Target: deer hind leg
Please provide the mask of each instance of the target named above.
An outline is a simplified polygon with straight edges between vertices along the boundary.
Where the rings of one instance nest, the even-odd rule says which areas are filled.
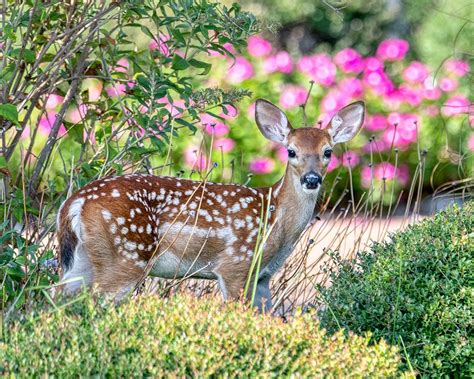
[[[76,293],[82,286],[90,287],[93,281],[93,269],[83,244],[82,243],[78,243],[74,251],[74,258],[72,267],[65,271],[61,279],[61,283],[63,283],[62,290],[65,295],[70,295]]]
[[[270,277],[266,276],[258,278],[256,289],[253,305],[258,308],[260,312],[267,312],[271,310],[272,306],[270,287],[269,288],[270,281]]]

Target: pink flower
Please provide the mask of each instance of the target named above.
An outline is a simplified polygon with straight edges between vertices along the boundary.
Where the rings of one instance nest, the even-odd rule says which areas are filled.
[[[450,98],[445,102],[442,109],[442,113],[446,116],[451,116],[464,113],[468,113],[470,103],[468,99],[461,95],[457,95]]]
[[[337,71],[336,65],[332,61],[330,57],[326,54],[317,54],[310,57],[302,57],[298,63],[298,66],[301,72],[305,73],[307,75],[316,82],[326,87],[330,86],[334,83]]]
[[[170,39],[171,38],[167,35],[159,32],[159,36],[151,40],[149,44],[149,48],[151,51],[159,49],[160,53],[167,57],[171,56],[170,55],[169,47],[168,47],[167,43]]]
[[[338,65],[343,72],[350,73],[357,73],[361,72],[364,68],[364,61],[361,55],[355,50],[350,48],[346,48],[337,53],[334,58],[334,62]]]
[[[251,36],[248,40],[248,44],[247,48],[250,55],[255,57],[259,57],[266,56],[270,54],[272,50],[272,46],[270,42],[266,40],[259,36]]]
[[[327,171],[328,173],[331,172],[337,168],[340,164],[339,160],[335,154],[332,155],[327,167]]]
[[[367,130],[372,132],[386,129],[387,125],[387,121],[385,117],[383,115],[379,114],[373,114],[370,118],[369,116],[368,122],[365,123],[365,127]]]
[[[83,88],[87,88],[88,94],[88,98],[89,102],[94,102],[98,101],[101,95],[103,89],[103,85],[102,81],[99,80],[94,78],[86,78],[83,82]]]
[[[112,69],[113,72],[126,73],[128,72],[129,67],[129,63],[127,59],[125,58],[120,58],[117,62],[116,66]]]
[[[65,116],[66,120],[75,124],[83,122],[88,110],[88,108],[86,104],[80,104],[79,106],[75,107],[72,108],[68,110]]]
[[[347,93],[350,97],[354,98],[358,98],[362,95],[363,91],[363,88],[362,83],[359,79],[351,77],[347,77],[340,81],[338,86],[341,91]]]
[[[260,157],[262,158],[256,158],[251,161],[249,165],[249,170],[254,173],[257,174],[266,174],[272,172],[274,169],[275,165],[274,161],[270,158],[264,157]]]
[[[265,73],[279,72],[288,74],[292,72],[293,68],[293,63],[291,57],[287,51],[281,51],[276,54],[267,58],[263,63],[263,69]]]
[[[401,84],[399,88],[398,93],[402,101],[409,104],[413,106],[415,106],[419,105],[422,101],[423,100],[420,91],[417,90],[405,84]]]
[[[304,104],[307,96],[307,91],[304,87],[292,85],[288,85],[283,88],[282,93],[279,100],[280,105],[285,109],[290,109]]]
[[[279,160],[283,163],[286,163],[288,160],[288,152],[287,148],[279,144],[278,145],[276,149],[276,155],[278,159]]]
[[[469,65],[466,61],[460,60],[450,59],[445,62],[445,67],[447,72],[459,77],[461,77],[467,74],[470,70]]]
[[[422,94],[425,99],[432,100],[436,100],[441,96],[441,92],[439,88],[434,85],[434,81],[433,78],[428,78],[423,82],[423,87]]]
[[[229,138],[222,138],[215,141],[214,140],[214,145],[213,145],[216,150],[221,151],[224,153],[227,153],[233,150],[235,146],[235,142],[233,139]]]
[[[253,119],[255,116],[255,102],[251,104],[250,104],[247,109],[247,114],[249,118]]]
[[[410,178],[409,169],[407,165],[403,164],[401,165],[400,165],[396,171],[398,182],[403,186],[405,186],[409,184]]]
[[[229,104],[227,104],[223,105],[224,109],[225,107],[226,113],[221,111],[220,116],[225,119],[230,119],[234,118],[238,115],[238,111],[237,110],[234,106]]]
[[[394,89],[394,85],[386,73],[382,71],[365,71],[363,79],[364,84],[373,90],[376,94],[381,95],[389,94]]]
[[[220,52],[215,50],[208,50],[208,54],[211,56],[215,57],[220,56],[222,57],[228,55],[228,53],[227,52],[223,53]],[[231,43],[227,42],[225,44],[224,42],[223,48],[227,50],[230,53],[234,55],[235,55],[236,52],[234,47]]]
[[[383,140],[373,140],[366,143],[363,147],[363,151],[366,153],[380,153],[389,150],[391,146],[386,142]]]
[[[51,110],[55,109],[58,105],[62,104],[64,100],[64,97],[59,95],[54,94],[50,94],[47,98],[46,104],[46,108],[48,111]]]
[[[393,179],[396,175],[396,169],[394,165],[389,162],[383,162],[381,163],[376,165],[374,169],[374,175],[376,179],[381,180],[388,180]]]
[[[348,94],[338,90],[332,88],[327,94],[321,101],[321,110],[325,113],[329,114],[332,117],[335,113],[338,110],[345,105],[346,105],[349,99]]]
[[[359,157],[356,152],[352,151],[346,151],[348,152],[344,152],[342,156],[342,165],[345,167],[354,167],[358,164],[360,160]]]
[[[471,134],[470,138],[469,136],[468,142],[467,144],[469,149],[474,152],[474,134]]]
[[[417,116],[410,114],[404,114],[400,116],[400,120],[397,126],[393,125],[389,126],[383,135],[383,139],[386,144],[391,146],[392,144],[397,147],[403,148],[407,147],[410,143],[416,142],[417,136]]]
[[[373,180],[373,171],[371,167],[366,165],[367,166],[363,166],[361,170],[361,183],[363,187],[368,188],[369,188]]]
[[[459,85],[458,81],[455,79],[447,78],[447,77],[441,79],[439,85],[440,89],[445,92],[451,92],[457,89]]]
[[[105,88],[107,94],[111,97],[118,97],[122,96],[126,94],[126,85],[122,83],[114,83],[110,86],[107,86],[106,89]]]
[[[202,116],[201,119],[202,123],[203,121],[204,130],[207,134],[212,135],[216,137],[221,137],[225,135],[229,132],[229,127],[225,124],[215,119],[213,120],[215,121],[210,120],[206,122],[206,117],[204,117],[204,122]]]
[[[428,105],[430,106],[426,106],[424,110],[426,115],[430,117],[434,117],[438,115],[439,115],[439,107],[435,105]]]
[[[365,59],[365,71],[371,72],[372,71],[383,71],[384,67],[384,63],[379,59],[375,57],[369,57]]]
[[[56,120],[57,113],[55,112],[48,112],[45,116],[41,117],[38,124],[38,130],[41,134],[45,135],[49,135],[53,127]],[[67,131],[63,123],[61,123],[59,129],[58,134],[59,138],[67,133]]]
[[[410,83],[421,83],[428,77],[429,73],[428,69],[425,65],[420,62],[416,61],[414,61],[404,70],[402,75],[404,80]]]
[[[205,155],[198,147],[190,146],[184,152],[184,162],[187,167],[194,170],[201,171],[206,170],[207,166],[207,158]]]
[[[253,77],[254,73],[253,66],[248,60],[243,57],[236,57],[236,58],[232,65],[228,71],[227,77],[230,83],[237,84],[249,78]]]
[[[409,43],[405,40],[393,38],[382,41],[379,45],[377,49],[376,56],[383,60],[393,61],[397,61],[402,60],[405,56],[409,49]]]

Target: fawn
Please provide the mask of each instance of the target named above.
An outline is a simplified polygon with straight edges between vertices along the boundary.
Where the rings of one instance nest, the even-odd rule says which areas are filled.
[[[58,236],[63,288],[64,293],[73,293],[82,285],[97,285],[101,291],[112,294],[118,299],[129,293],[146,274],[166,278],[200,278],[217,280],[224,299],[239,297],[245,287],[261,226],[266,220],[270,231],[264,242],[260,270],[251,280],[256,286],[254,305],[261,309],[271,309],[270,279],[283,264],[291,252],[294,245],[313,215],[319,190],[335,144],[349,141],[356,135],[363,122],[365,109],[363,102],[355,102],[339,110],[326,129],[306,127],[294,129],[281,109],[265,100],[257,100],[255,110],[256,122],[261,132],[267,139],[281,144],[288,149],[288,162],[284,176],[270,188],[250,188],[242,185],[202,182],[170,177],[138,174],[102,178],[87,185],[64,202],[58,214]]]

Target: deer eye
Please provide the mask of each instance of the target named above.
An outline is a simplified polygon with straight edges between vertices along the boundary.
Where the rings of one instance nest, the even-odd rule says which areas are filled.
[[[326,149],[323,154],[325,158],[329,159],[331,158],[332,150],[330,149]]]
[[[296,156],[296,152],[294,150],[290,149],[288,149],[288,157],[291,158],[295,158]]]

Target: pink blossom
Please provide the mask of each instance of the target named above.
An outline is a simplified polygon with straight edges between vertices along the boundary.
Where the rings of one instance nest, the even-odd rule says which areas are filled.
[[[227,153],[233,150],[235,146],[235,142],[233,139],[229,138],[222,138],[215,141],[214,142],[214,148],[219,151],[222,151],[223,153]]]
[[[361,170],[361,183],[363,187],[368,188],[369,188],[373,180],[372,174],[372,169],[370,166],[366,165],[367,166],[363,166]]]
[[[214,135],[216,137],[221,137],[225,135],[229,132],[229,127],[225,124],[221,122],[216,122],[214,123],[208,123],[204,124],[203,123],[205,132],[210,135]]]
[[[340,81],[338,86],[341,91],[347,93],[347,95],[353,98],[358,98],[362,95],[363,91],[363,88],[362,83],[359,79],[351,77],[347,77]]]
[[[220,52],[215,50],[208,50],[208,54],[211,56],[216,57],[220,56],[222,57],[229,54],[227,52],[223,53]],[[234,55],[236,52],[234,47],[231,43],[227,42],[228,43],[224,43],[223,48],[227,50],[230,53]]]
[[[55,109],[58,105],[62,104],[64,100],[64,97],[56,94],[50,94],[47,99],[46,104],[46,108],[48,111],[51,110]]]
[[[232,65],[228,71],[227,77],[230,83],[237,84],[249,78],[253,77],[254,73],[253,66],[248,60],[243,57],[236,57],[236,58]]]
[[[403,164],[401,165],[400,165],[396,171],[398,182],[403,186],[405,186],[409,184],[410,178],[409,169],[407,165]]]
[[[445,77],[447,78],[442,78],[439,83],[439,87],[442,91],[447,92],[451,92],[457,89],[459,85],[459,82],[455,79],[449,78]]]
[[[65,116],[66,120],[75,124],[83,122],[88,110],[88,108],[86,104],[80,104],[79,106],[75,107],[72,108],[68,110]]]
[[[255,102],[251,104],[250,104],[247,109],[247,113],[248,117],[252,118],[253,119],[255,115]]]
[[[288,85],[283,88],[282,93],[279,100],[280,105],[285,109],[290,109],[304,104],[307,96],[307,91],[304,87],[292,85]]]
[[[120,58],[117,62],[115,67],[113,67],[112,71],[115,72],[123,73],[127,73],[129,68],[129,63],[127,59],[125,58]]]
[[[339,160],[335,154],[332,155],[327,167],[327,171],[328,173],[331,172],[337,168],[340,164]]]
[[[468,99],[461,95],[457,95],[448,99],[444,104],[442,109],[442,113],[446,116],[451,116],[464,113],[468,113],[470,103]]]
[[[382,139],[383,140],[374,140],[370,141],[363,146],[363,151],[366,153],[380,153],[386,151],[390,149],[391,145]]]
[[[234,118],[238,115],[238,111],[237,110],[234,106],[229,104],[227,104],[223,105],[224,109],[225,107],[226,113],[221,111],[220,116],[225,119],[230,119]]]
[[[282,144],[278,144],[278,146],[276,149],[276,155],[278,159],[279,160],[283,163],[287,162],[288,160],[288,151],[286,147],[281,145]]]
[[[331,117],[342,107],[347,104],[349,99],[348,94],[338,90],[332,88],[321,101],[321,109],[324,113],[328,113]]]
[[[364,61],[361,55],[355,50],[350,48],[346,48],[337,53],[334,58],[334,62],[338,65],[343,72],[350,73],[357,73],[361,72],[364,68]]]
[[[90,142],[91,144],[95,144],[96,142],[95,134],[94,131],[91,131],[90,133],[84,129],[83,132],[83,139],[84,143],[86,143]]]
[[[263,69],[265,73],[269,73],[278,72],[289,74],[293,71],[293,63],[291,57],[287,51],[281,51],[276,54],[265,59],[263,63]]]
[[[471,135],[468,140],[468,144],[467,144],[469,149],[474,152],[474,134],[471,134]]]
[[[249,170],[254,173],[257,174],[267,174],[273,171],[275,166],[275,165],[274,161],[270,158],[266,157],[262,157],[260,158],[256,158],[251,161],[249,165]]]
[[[255,57],[259,57],[266,56],[270,54],[272,50],[272,46],[270,42],[263,38],[259,36],[251,36],[248,40],[248,44],[247,48],[250,55]]]
[[[334,83],[337,71],[336,65],[332,61],[330,57],[326,54],[317,54],[310,57],[302,57],[298,63],[299,70],[307,75],[316,82],[326,87],[330,86]]]
[[[342,156],[342,165],[345,167],[355,167],[360,161],[360,159],[358,155],[355,151],[346,151],[348,152],[344,152]]]
[[[181,117],[183,112],[185,109],[185,105],[184,100],[178,99],[180,100],[175,100],[171,103],[167,102],[166,108],[170,113],[173,118]]]
[[[470,70],[469,65],[466,61],[453,59],[452,59],[445,61],[445,67],[447,72],[459,77],[461,77],[467,74]]]
[[[363,80],[364,84],[373,90],[376,94],[381,95],[389,94],[395,88],[391,80],[385,72],[381,71],[367,71],[364,73]]]
[[[396,125],[392,125],[387,128],[383,135],[384,142],[388,145],[393,145],[400,148],[405,148],[410,144],[416,141],[417,137],[417,116],[410,114],[403,114],[400,118],[400,122]]]
[[[405,40],[393,38],[382,41],[379,45],[377,49],[376,56],[382,60],[393,61],[397,61],[402,60],[405,56],[409,49],[409,43]]]
[[[373,114],[372,116],[367,119],[369,120],[365,123],[365,127],[367,130],[372,132],[386,129],[387,125],[387,120],[383,115],[379,114]]]
[[[151,40],[149,44],[149,48],[151,51],[156,50],[158,49],[162,55],[166,56],[164,57],[169,57],[170,55],[169,47],[168,47],[167,43],[170,39],[171,38],[167,35],[159,32],[159,36]]]
[[[371,72],[372,71],[383,71],[384,67],[384,63],[379,59],[375,57],[370,57],[366,58],[364,63],[365,69],[365,71]]]
[[[48,112],[48,113],[40,118],[38,125],[38,131],[42,134],[46,136],[49,135],[53,127],[56,120],[57,113],[55,112]],[[59,128],[58,135],[59,137],[64,136],[67,132],[67,131],[63,123],[61,123]]]
[[[439,107],[435,105],[428,105],[430,106],[426,106],[424,109],[425,114],[430,117],[434,117],[438,115],[439,115]]]
[[[102,81],[99,80],[94,78],[87,78],[83,81],[83,85],[86,89],[87,87],[88,94],[88,98],[89,102],[94,102],[98,101],[101,95],[103,89],[103,85]]]
[[[428,77],[429,73],[429,71],[427,67],[423,63],[416,61],[414,61],[404,70],[402,75],[404,80],[411,83],[421,83]]]
[[[187,167],[199,171],[203,171],[207,169],[207,158],[203,152],[199,148],[194,146],[189,146],[184,152],[184,162]]]
[[[122,83],[114,83],[111,85],[106,87],[106,93],[111,97],[118,97],[122,96],[126,94],[126,85]]]
[[[379,180],[384,180],[382,179],[388,180],[393,179],[396,175],[396,167],[392,164],[389,162],[383,162],[381,163],[376,165],[374,169],[374,174],[375,178]]]
[[[440,98],[441,94],[440,88],[428,85],[425,85],[422,91],[422,94],[425,99],[430,100],[436,100]]]
[[[401,84],[398,91],[401,100],[404,102],[413,106],[415,106],[419,105],[422,101],[423,100],[422,95],[419,91],[405,84]]]

